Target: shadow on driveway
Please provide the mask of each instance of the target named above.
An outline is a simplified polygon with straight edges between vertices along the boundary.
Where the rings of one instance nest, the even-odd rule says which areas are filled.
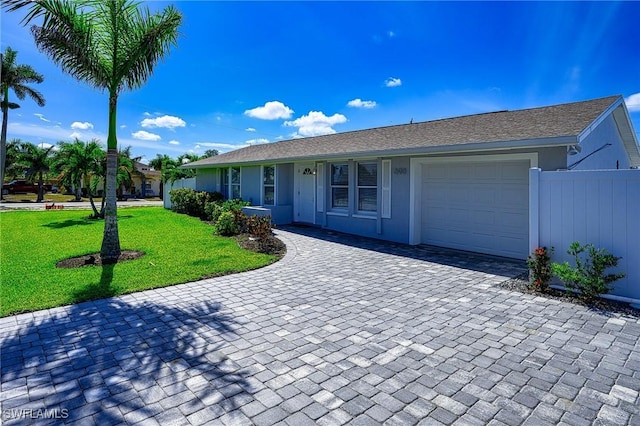
[[[367,250],[424,261],[485,273],[514,277],[526,272],[527,266],[524,260],[514,259],[426,245],[419,245],[415,246],[401,243],[397,243],[352,235],[311,226],[299,225],[287,225],[279,228],[289,232],[356,248]]]
[[[235,320],[223,312],[220,304],[206,303],[186,308],[162,306],[148,301],[141,303],[132,298],[123,297],[79,304],[66,308],[63,314],[42,315],[28,324],[19,325],[19,331],[3,339],[1,347],[1,381],[3,385],[3,410],[46,409],[66,416],[64,423],[93,416],[94,424],[117,424],[124,420],[129,423],[155,416],[169,421],[181,418],[202,408],[202,401],[220,403],[211,406],[230,411],[236,408],[236,400],[250,397],[251,388],[246,379],[246,374],[224,355],[225,339],[233,340]]]

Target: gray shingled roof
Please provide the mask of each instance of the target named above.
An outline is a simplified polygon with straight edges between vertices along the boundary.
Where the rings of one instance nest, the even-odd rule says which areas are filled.
[[[191,163],[187,167],[206,167],[212,165],[276,162],[300,159],[315,159],[370,155],[397,155],[416,152],[436,152],[445,148],[457,149],[474,148],[482,149],[483,144],[499,147],[522,146],[523,140],[529,145],[548,143],[554,139],[576,137],[621,97],[613,96],[599,99],[523,110],[495,112],[401,125],[383,127],[251,146]]]

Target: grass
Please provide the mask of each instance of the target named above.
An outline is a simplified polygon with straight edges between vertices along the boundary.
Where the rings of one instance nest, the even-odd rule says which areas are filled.
[[[18,313],[54,307],[197,280],[205,276],[220,275],[260,268],[275,261],[277,257],[242,250],[233,238],[214,237],[211,226],[195,218],[175,213],[159,207],[119,209],[119,230],[122,249],[142,251],[147,254],[139,259],[106,266],[90,266],[72,269],[55,268],[56,262],[67,258],[98,252],[100,248],[104,222],[87,219],[89,211],[12,211],[0,213],[0,317]]]

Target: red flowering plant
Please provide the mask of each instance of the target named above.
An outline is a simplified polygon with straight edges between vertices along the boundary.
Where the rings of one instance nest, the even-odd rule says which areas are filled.
[[[549,251],[546,247],[536,247],[534,251],[527,259],[527,263],[530,273],[529,275],[532,288],[536,291],[543,292],[547,292],[549,288],[549,283],[553,276],[551,265],[551,255],[554,250],[553,246]]]

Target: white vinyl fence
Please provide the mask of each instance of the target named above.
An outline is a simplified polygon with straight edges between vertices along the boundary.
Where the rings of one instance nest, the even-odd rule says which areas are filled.
[[[537,246],[555,247],[555,252],[551,260],[558,262],[568,261],[572,264],[572,260],[566,252],[571,242],[578,241],[583,244],[590,243],[599,248],[605,248],[613,255],[622,257],[616,270],[625,273],[626,277],[616,282],[612,294],[623,300],[628,299],[640,300],[640,170],[557,171],[553,172],[532,168],[530,172],[530,252]]]
[[[182,178],[172,183],[168,182],[164,184],[163,195],[163,204],[164,208],[171,209],[171,204],[169,192],[170,190],[175,189],[189,188],[195,190],[196,186],[196,178]]]

